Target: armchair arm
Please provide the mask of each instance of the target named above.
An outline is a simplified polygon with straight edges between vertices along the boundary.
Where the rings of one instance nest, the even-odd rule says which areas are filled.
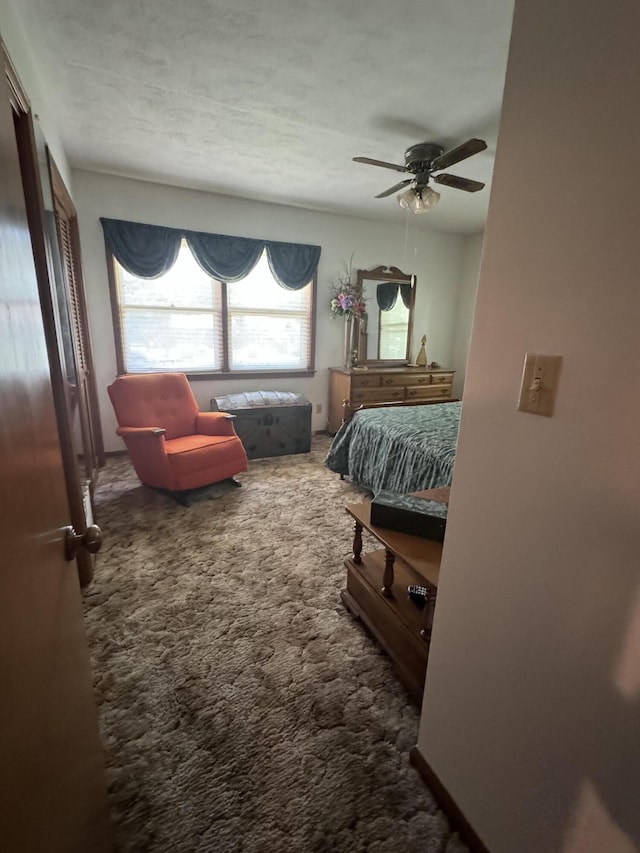
[[[133,465],[140,480],[148,485],[164,488],[172,488],[172,482],[173,478],[165,448],[165,429],[158,427],[118,427],[116,431],[126,444]]]
[[[150,436],[148,435],[157,436],[161,436],[166,434],[166,429],[155,427],[118,427],[115,433],[124,439],[128,437],[132,438]]]
[[[222,436],[231,436],[235,435],[235,430],[233,424],[234,415],[223,412],[201,412],[197,414],[196,423],[196,432],[201,435]]]

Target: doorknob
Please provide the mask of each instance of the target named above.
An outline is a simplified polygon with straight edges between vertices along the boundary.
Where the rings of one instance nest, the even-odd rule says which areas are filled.
[[[80,546],[84,547],[90,553],[94,554],[100,550],[102,543],[102,532],[99,526],[92,524],[85,530],[84,534],[77,534],[74,528],[70,525],[65,528],[65,538],[64,543],[66,560],[70,561],[75,558],[77,549]]]

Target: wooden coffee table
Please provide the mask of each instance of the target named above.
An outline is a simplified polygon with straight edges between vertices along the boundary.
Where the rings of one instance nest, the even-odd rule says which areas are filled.
[[[345,510],[354,520],[353,556],[344,560],[347,571],[347,586],[341,593],[342,602],[355,616],[361,620],[392,659],[402,680],[417,703],[421,704],[436,598],[442,550],[442,543],[372,525],[370,521],[370,501],[346,505]],[[410,584],[428,586],[427,604],[422,610],[409,598],[406,587]],[[412,494],[430,500],[448,502],[450,488],[419,491]],[[368,531],[383,547],[372,551],[363,551],[362,530]]]

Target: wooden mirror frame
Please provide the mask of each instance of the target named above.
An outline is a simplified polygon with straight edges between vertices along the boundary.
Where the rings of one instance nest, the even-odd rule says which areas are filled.
[[[365,281],[372,281],[403,284],[411,284],[411,295],[407,333],[407,343],[405,359],[368,359],[366,351],[367,339],[365,333],[361,333],[358,351],[358,364],[363,365],[394,366],[410,363],[416,284],[416,276],[409,274],[405,274],[399,268],[392,266],[388,267],[380,266],[370,270],[357,269],[357,285],[360,291],[363,291]]]

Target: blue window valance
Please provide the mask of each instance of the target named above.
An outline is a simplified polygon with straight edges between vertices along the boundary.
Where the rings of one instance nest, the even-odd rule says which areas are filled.
[[[198,264],[212,277],[225,282],[235,282],[247,276],[266,248],[269,265],[272,273],[280,285],[288,289],[301,289],[312,279],[316,272],[321,251],[320,246],[205,233],[105,218],[101,218],[107,247],[122,266],[136,277],[154,279],[166,273],[176,261],[182,239],[185,239]]]
[[[397,300],[398,292],[400,292],[402,300],[406,308],[410,308],[411,300],[411,284],[407,283],[391,282],[385,282],[377,285],[376,292],[376,298],[378,306],[382,311],[390,311],[395,305]]]

